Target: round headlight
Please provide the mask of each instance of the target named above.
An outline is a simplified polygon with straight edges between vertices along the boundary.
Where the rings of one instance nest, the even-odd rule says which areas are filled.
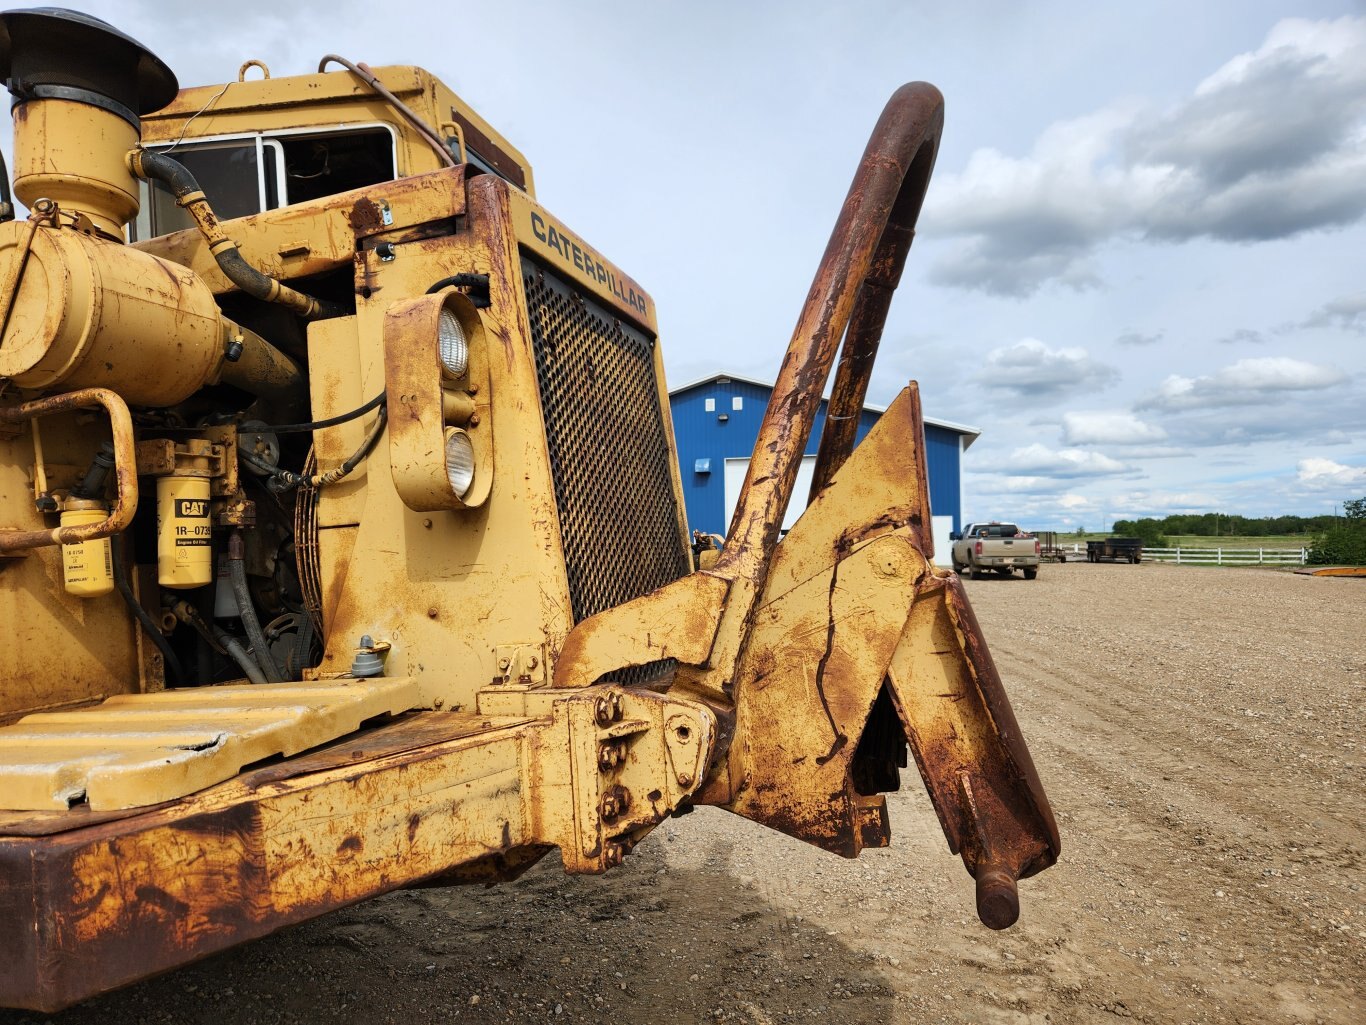
[[[468,345],[464,330],[456,316],[450,310],[444,309],[440,312],[438,329],[439,357],[444,368],[454,379],[464,375],[468,367]]]
[[[468,436],[464,431],[452,428],[447,430],[445,445],[445,465],[449,483],[456,496],[463,499],[473,482],[475,469],[475,458],[472,444]]]

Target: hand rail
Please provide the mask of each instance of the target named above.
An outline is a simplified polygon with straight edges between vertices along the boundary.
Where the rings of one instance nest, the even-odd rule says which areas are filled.
[[[133,428],[128,407],[120,396],[105,388],[88,388],[31,401],[14,407],[0,407],[0,421],[24,421],[76,408],[103,407],[110,417],[115,462],[114,471],[116,492],[109,516],[100,522],[28,531],[0,529],[0,553],[54,545],[74,544],[109,537],[126,529],[132,522],[139,502]]]
[[[821,489],[852,450],[861,409],[887,310],[907,255],[936,156],[943,123],[943,97],[934,86],[919,81],[901,87],[892,95],[870,138],[798,320],[762,423],[725,545],[714,572],[727,577],[746,576],[761,586],[840,341],[848,332],[817,462],[813,493]]]

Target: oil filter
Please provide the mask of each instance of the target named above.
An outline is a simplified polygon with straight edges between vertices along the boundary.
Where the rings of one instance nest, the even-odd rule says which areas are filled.
[[[207,477],[170,475],[157,478],[158,581],[161,586],[171,589],[187,589],[208,585],[213,579],[210,507],[210,481]]]
[[[111,593],[114,589],[111,543],[109,538],[62,545],[63,575],[66,593],[82,598],[95,598]],[[97,523],[107,518],[110,512],[99,502],[90,500],[69,500],[61,513],[60,522],[63,527]]]

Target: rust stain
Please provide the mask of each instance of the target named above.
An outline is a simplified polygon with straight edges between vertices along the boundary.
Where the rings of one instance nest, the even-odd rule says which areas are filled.
[[[360,197],[353,205],[347,217],[348,223],[357,236],[363,236],[379,231],[384,227],[383,214],[381,207],[373,200],[367,197]]]
[[[175,897],[159,887],[148,885],[136,887],[135,894],[138,901],[157,908],[174,917],[180,918],[185,916],[190,908],[186,902]]]

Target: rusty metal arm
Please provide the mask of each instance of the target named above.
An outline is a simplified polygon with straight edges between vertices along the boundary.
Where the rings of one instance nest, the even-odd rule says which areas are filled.
[[[936,87],[919,81],[898,88],[886,106],[866,148],[795,329],[762,424],[717,571],[754,577],[759,587],[777,537],[836,352],[857,303],[857,316],[845,345],[850,357],[842,363],[826,427],[836,416],[860,409],[886,310],[904,263],[933,166],[943,125],[943,97]],[[818,458],[817,484],[852,450],[856,418]]]
[[[678,681],[696,692],[724,699],[748,638],[755,610],[764,588],[780,527],[840,341],[849,326],[855,353],[866,353],[857,376],[842,371],[839,386],[861,399],[886,310],[906,255],[932,170],[943,123],[943,97],[935,86],[918,81],[901,87],[891,97],[872,133],[794,330],[754,448],[749,471],[718,561],[704,573],[725,582],[724,589],[680,581],[627,605],[601,613],[579,624],[567,639],[554,673],[557,687],[581,685],[613,670],[658,658],[657,645],[642,642],[638,630],[642,622],[657,620],[662,609],[687,605],[696,586],[721,597],[700,615],[675,616],[668,637],[670,652],[685,668]]]
[[[921,141],[906,174],[846,330],[814,470],[811,494],[812,499],[828,484],[855,446],[860,418],[886,317],[914,238],[916,222],[922,208],[937,151],[938,129]]]
[[[0,407],[0,421],[20,422],[79,408],[102,407],[110,418],[114,451],[115,497],[108,517],[96,523],[27,531],[0,530],[0,552],[21,550],[53,545],[73,544],[109,537],[126,529],[132,522],[138,503],[138,490],[132,421],[127,405],[116,393],[104,388],[89,388],[31,401],[14,407]]]

